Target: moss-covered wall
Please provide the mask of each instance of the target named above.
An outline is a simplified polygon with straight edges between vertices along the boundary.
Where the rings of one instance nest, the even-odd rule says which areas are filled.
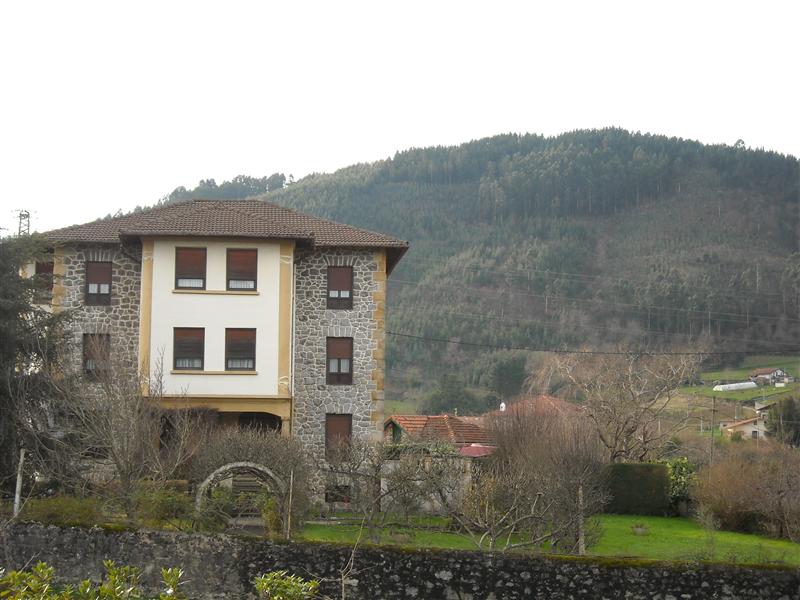
[[[641,599],[680,600],[757,598],[775,600],[800,599],[800,575],[796,569],[760,568],[720,565],[659,563],[644,561],[562,558],[533,558],[450,551],[411,551],[365,548],[356,553],[355,571],[347,581],[348,600],[416,599],[511,600],[522,598],[550,599]],[[221,535],[207,536],[155,531],[113,531],[98,529],[64,528],[34,524],[16,524],[0,531],[0,567],[19,568],[41,560],[53,565],[65,582],[102,575],[102,559],[111,558],[119,564],[136,565],[144,570],[143,584],[155,592],[161,567],[176,566],[185,570],[186,590],[193,599],[236,599],[249,597],[253,576],[281,568],[306,578],[325,579],[322,592],[339,599],[339,573],[351,554],[348,547],[319,544],[274,544],[265,541]]]

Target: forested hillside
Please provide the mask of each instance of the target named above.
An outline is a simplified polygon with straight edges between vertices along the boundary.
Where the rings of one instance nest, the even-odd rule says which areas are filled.
[[[238,185],[252,193],[267,190],[271,201],[358,226],[379,230],[411,241],[411,249],[391,277],[388,329],[394,333],[452,341],[448,343],[392,335],[389,339],[389,378],[394,393],[417,396],[445,370],[474,388],[493,389],[502,396],[511,392],[497,389],[498,370],[513,368],[516,351],[495,350],[492,346],[538,348],[682,347],[695,345],[728,351],[792,351],[800,347],[800,272],[797,159],[743,146],[709,146],[685,140],[610,129],[572,132],[550,138],[534,135],[504,135],[450,147],[411,149],[377,163],[354,165],[331,174],[313,175],[281,188],[275,178],[237,178]],[[175,190],[173,200],[191,197],[232,197],[225,184],[201,190]]]

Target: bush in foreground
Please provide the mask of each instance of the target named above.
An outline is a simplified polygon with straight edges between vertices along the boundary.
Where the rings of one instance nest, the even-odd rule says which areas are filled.
[[[7,574],[0,568],[0,598],[7,600],[144,600],[149,598],[140,591],[139,583],[141,572],[136,567],[118,566],[112,561],[104,561],[106,572],[104,580],[97,586],[89,580],[84,580],[74,587],[69,585],[61,587],[55,583],[55,570],[41,561],[29,571],[13,571]],[[265,600],[308,600],[316,597],[319,585],[318,581],[306,581],[285,571],[276,571],[257,577],[252,580],[259,598]],[[156,600],[191,600],[181,589],[183,572],[177,568],[166,568],[161,570],[163,589]]]

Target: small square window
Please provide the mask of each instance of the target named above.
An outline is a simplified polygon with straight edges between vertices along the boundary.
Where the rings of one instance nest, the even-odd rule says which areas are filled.
[[[87,261],[85,270],[86,276],[86,290],[85,301],[87,305],[110,305],[112,277],[112,262]]]
[[[175,285],[176,289],[205,289],[206,285],[206,248],[176,248],[175,273]]]

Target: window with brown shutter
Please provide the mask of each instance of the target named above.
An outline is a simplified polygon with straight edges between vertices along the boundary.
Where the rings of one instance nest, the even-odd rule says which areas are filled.
[[[328,267],[327,272],[327,308],[338,309],[351,309],[353,305],[353,267]]]
[[[206,285],[206,248],[176,248],[175,273],[175,285],[176,289],[205,289]]]
[[[53,288],[53,277],[54,265],[53,261],[47,261],[43,262],[37,261],[35,264],[35,275],[40,276],[41,279],[47,281],[47,287],[46,289],[52,292]]]
[[[341,449],[342,447],[350,444],[352,435],[352,414],[338,414],[326,413],[325,433],[326,457],[329,459],[335,455],[337,450]]]
[[[227,249],[227,290],[256,290],[257,276],[257,261],[258,253],[257,249]]]
[[[327,372],[326,383],[334,385],[341,385],[352,384],[353,338],[347,338],[327,337]]]
[[[204,370],[204,328],[174,328],[173,363],[175,370]]]
[[[110,305],[112,278],[112,262],[100,262],[86,261],[86,292],[85,301],[87,305]]]
[[[227,328],[225,338],[225,370],[255,370],[256,336],[256,329],[239,329]]]
[[[89,379],[96,380],[101,378],[108,371],[110,356],[110,335],[106,334],[83,334],[83,359],[84,371],[87,375]]]

